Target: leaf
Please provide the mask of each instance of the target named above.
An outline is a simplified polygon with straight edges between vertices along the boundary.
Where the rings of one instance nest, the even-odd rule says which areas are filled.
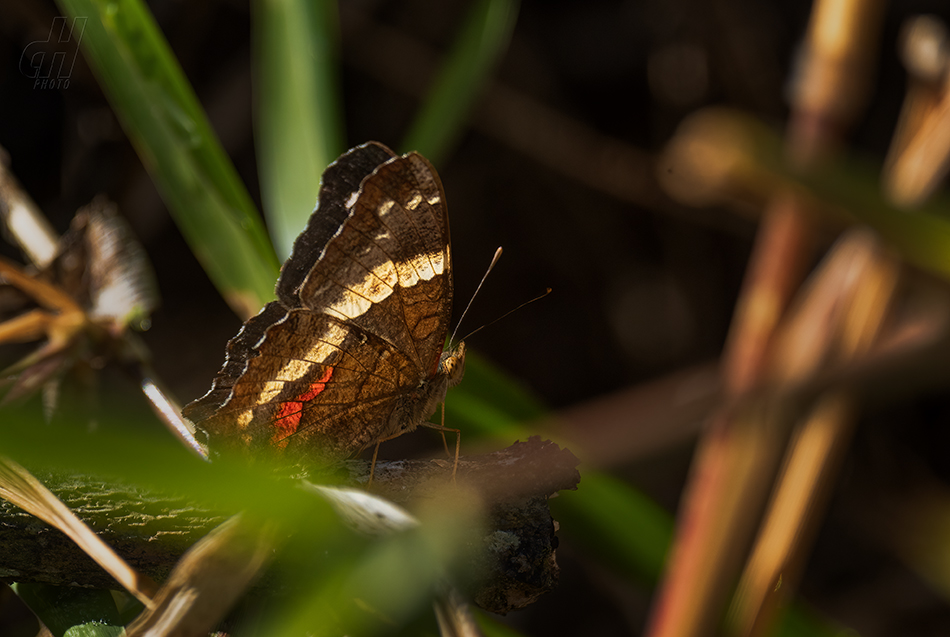
[[[337,87],[336,51],[338,47],[338,29],[335,3],[331,0],[308,1],[304,0],[257,0],[253,5],[254,46],[256,98],[256,144],[264,210],[278,254],[284,259],[289,255],[295,238],[304,227],[315,205],[322,172],[345,148],[339,91]]]
[[[63,587],[40,584],[15,583],[10,586],[17,595],[37,616],[54,636],[85,637],[110,637],[121,633],[122,625],[127,619],[128,612],[141,609],[140,605],[131,606],[123,612],[118,609],[115,597],[110,591],[72,587]],[[96,617],[97,621],[85,621],[76,619]]]
[[[517,16],[519,3],[515,0],[481,0],[473,6],[464,26],[431,91],[402,145],[406,150],[416,150],[438,165],[457,136],[474,101],[485,85],[496,63],[508,46]]]
[[[59,5],[68,16],[88,18],[81,42],[82,49],[139,156],[163,196],[185,238],[223,296],[242,318],[248,318],[272,297],[278,264],[259,216],[233,166],[218,141],[192,89],[147,7],[139,0],[60,0]]]

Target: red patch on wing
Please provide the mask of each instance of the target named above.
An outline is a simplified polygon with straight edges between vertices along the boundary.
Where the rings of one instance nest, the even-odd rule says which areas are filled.
[[[282,448],[286,446],[288,437],[296,432],[299,427],[302,415],[303,404],[317,397],[325,388],[333,373],[333,367],[328,367],[321,378],[311,383],[307,390],[293,400],[282,403],[274,423],[275,431],[270,441],[272,445]]]

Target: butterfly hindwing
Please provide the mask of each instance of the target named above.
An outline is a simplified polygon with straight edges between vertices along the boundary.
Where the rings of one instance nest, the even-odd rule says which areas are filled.
[[[228,399],[200,424],[207,432],[227,446],[259,448],[269,446],[282,450],[315,450],[328,457],[344,457],[370,444],[385,426],[395,400],[419,381],[412,362],[375,337],[360,333],[335,318],[298,309],[287,311],[268,328],[266,339],[247,362],[245,371],[227,390]]]

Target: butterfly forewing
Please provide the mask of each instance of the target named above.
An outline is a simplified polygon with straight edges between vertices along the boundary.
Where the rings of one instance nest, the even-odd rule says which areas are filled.
[[[351,201],[352,213],[337,235],[328,244],[324,256],[306,278],[299,290],[300,303],[312,310],[334,315],[390,342],[396,349],[411,356],[422,371],[429,372],[441,352],[451,308],[451,277],[447,275],[450,264],[448,229],[441,186],[428,162],[415,153],[389,161],[366,179],[358,197]]]

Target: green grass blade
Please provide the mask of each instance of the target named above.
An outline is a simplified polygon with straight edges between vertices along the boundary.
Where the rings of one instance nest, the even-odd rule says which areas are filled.
[[[479,92],[485,84],[496,62],[507,48],[516,19],[519,5],[517,0],[479,0],[474,6],[425,103],[401,146],[408,150],[416,150],[438,165],[459,133],[465,118]]]
[[[487,437],[497,437],[507,445],[519,438],[523,440],[537,431],[525,425],[541,420],[547,413],[540,401],[523,388],[513,379],[496,368],[475,352],[469,350],[466,355],[466,366],[464,383],[449,392],[445,405],[447,422],[464,430],[463,441]]]
[[[282,259],[288,257],[294,240],[303,228],[315,204],[322,171],[345,149],[339,90],[337,84],[338,17],[334,0],[256,0],[254,4],[254,48],[256,91],[256,143],[264,210],[278,254]]]
[[[125,617],[118,611],[115,600],[109,590],[62,587],[33,583],[14,583],[11,587],[25,604],[33,611],[53,635],[61,635],[73,637],[111,637],[120,635],[124,624],[133,617]],[[94,616],[99,620],[92,625],[82,619]],[[136,610],[141,610],[141,604],[135,603]]]
[[[673,521],[669,514],[643,494],[624,482],[599,472],[583,472],[578,491],[562,493],[560,497],[550,502],[566,536],[574,537],[579,543],[626,576],[640,582],[654,583],[662,570],[673,531]]]
[[[508,626],[501,623],[496,617],[478,609],[472,608],[473,614],[478,626],[486,637],[523,637],[522,633]]]
[[[87,18],[81,44],[85,57],[96,74],[119,119],[191,247],[224,297],[240,315],[247,316],[272,297],[278,264],[257,211],[220,144],[181,69],[147,7],[139,0],[59,0],[59,6],[68,16]]]

